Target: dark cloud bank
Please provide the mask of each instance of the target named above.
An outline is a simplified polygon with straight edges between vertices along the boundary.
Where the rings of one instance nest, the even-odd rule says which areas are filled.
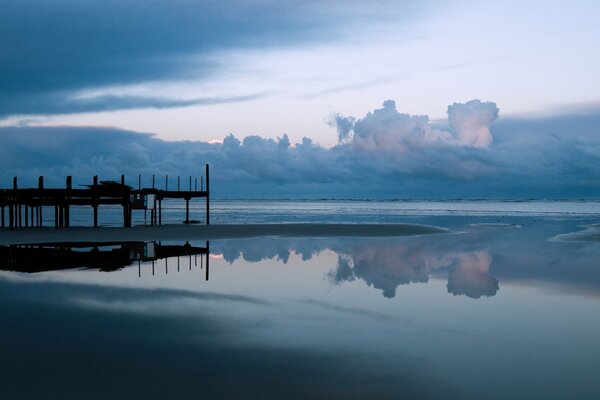
[[[163,108],[243,99],[248,94],[239,94],[233,98],[180,99],[160,97],[100,96],[82,99],[76,95],[82,91],[114,86],[156,82],[186,81],[190,79],[208,79],[227,68],[219,54],[241,49],[251,50],[339,40],[358,26],[363,28],[371,21],[380,21],[393,15],[401,19],[419,7],[403,4],[402,8],[387,0],[380,1],[377,8],[357,1],[341,5],[335,2],[297,1],[231,0],[223,2],[203,0],[117,0],[89,1],[57,0],[42,2],[35,0],[3,0],[0,6],[0,117],[12,115],[57,114],[136,108]]]
[[[216,197],[387,198],[594,198],[600,193],[600,111],[546,118],[497,118],[499,111],[494,103],[475,100],[465,103],[456,103],[448,107],[448,121],[445,125],[431,123],[426,116],[414,116],[398,112],[392,100],[361,118],[332,115],[330,123],[338,130],[339,144],[325,149],[307,138],[296,144],[291,144],[286,134],[275,140],[252,135],[240,140],[230,133],[220,144],[194,141],[167,142],[147,134],[108,128],[84,127],[0,127],[0,180],[4,187],[10,186],[12,176],[19,176],[23,185],[35,185],[38,176],[44,175],[50,185],[63,185],[65,175],[73,175],[76,184],[87,184],[96,173],[103,179],[118,179],[121,173],[127,175],[131,183],[137,182],[137,174],[142,173],[147,184],[152,174],[157,174],[161,183],[164,175],[200,176],[204,163],[210,163],[213,172],[211,189]]]

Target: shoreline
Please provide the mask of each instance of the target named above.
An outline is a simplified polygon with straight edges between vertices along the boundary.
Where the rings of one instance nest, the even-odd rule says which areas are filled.
[[[397,237],[449,233],[449,230],[435,226],[414,224],[344,224],[330,223],[296,223],[294,224],[225,224],[203,225],[183,225],[139,226],[130,228],[104,227],[95,228],[87,227],[75,227],[58,229],[52,228],[21,228],[17,230],[0,229],[0,245],[69,242],[112,242],[198,240],[211,240],[271,236],[304,237]]]

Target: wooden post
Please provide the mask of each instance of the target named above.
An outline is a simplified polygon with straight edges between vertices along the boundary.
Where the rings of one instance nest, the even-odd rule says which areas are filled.
[[[5,226],[5,207],[3,204],[1,207],[1,227],[4,228]]]
[[[93,177],[93,183],[92,187],[94,192],[93,195],[92,203],[93,211],[93,225],[95,228],[98,227],[98,200],[97,196],[98,184],[98,177],[97,175]]]
[[[123,213],[124,223],[124,227],[131,227],[131,224],[129,218],[129,204],[128,202],[124,202],[123,205]]]
[[[155,175],[152,175],[152,189],[155,189]]]
[[[159,199],[158,202],[158,225],[162,225],[162,199]]]
[[[190,223],[189,212],[189,205],[191,200],[191,196],[190,198],[186,199],[186,219],[185,223],[188,224]],[[192,176],[190,176],[189,179],[189,191],[191,194],[192,190]]]
[[[20,227],[19,226],[19,222],[18,221],[19,217],[18,208],[18,201],[17,196],[18,182],[17,177],[13,177],[13,187],[14,193],[12,197],[13,197],[13,202],[14,206],[13,213],[13,218],[11,219],[14,219],[13,224],[11,224],[11,229]]]
[[[44,180],[43,176],[38,177],[38,181],[39,197],[40,202],[39,206],[38,217],[39,223],[38,221],[38,226],[42,227],[43,225],[43,206],[41,198],[43,189],[44,189]]]
[[[188,224],[189,224],[189,199],[185,199],[186,203],[186,214],[185,223]]]
[[[64,225],[64,208],[63,204],[60,204],[59,207],[59,227],[63,227]]]
[[[14,206],[15,205],[11,204],[9,206],[9,229],[13,231],[15,223],[14,218]]]
[[[55,205],[55,219],[54,217],[55,223],[55,228],[59,228],[59,210],[58,212],[59,206],[57,205]]]
[[[205,165],[206,185],[206,224],[209,225],[210,223],[210,214],[209,205],[210,207],[209,199],[210,195],[209,188],[209,164]]]
[[[72,178],[71,176],[67,176],[66,181],[66,188],[67,190],[65,202],[64,219],[64,226],[69,228],[70,224],[70,201],[72,185]]]
[[[123,211],[124,227],[131,227],[131,204],[130,193],[128,189],[127,191],[125,180],[125,175],[121,174],[121,182],[123,193],[123,198],[122,203]]]
[[[206,241],[206,251],[207,249],[206,258],[206,274],[205,278],[207,282],[209,279],[209,253],[210,255],[209,246],[209,241]]]
[[[166,175],[165,180],[165,191],[168,191],[168,175]]]
[[[177,179],[177,190],[179,193],[180,189],[180,176],[178,176]]]
[[[26,203],[24,206],[24,213],[25,219],[24,217],[25,223],[25,227],[28,227],[29,225],[28,220],[29,222],[29,205]]]
[[[155,194],[154,199],[154,217],[154,223],[156,226],[157,220],[157,197]]]

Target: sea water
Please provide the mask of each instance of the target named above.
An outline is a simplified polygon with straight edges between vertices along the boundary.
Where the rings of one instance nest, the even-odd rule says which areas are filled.
[[[409,222],[442,226],[451,230],[448,234],[393,238],[321,238],[265,237],[192,243],[209,248],[210,256],[178,256],[136,263],[106,273],[89,266],[38,273],[0,271],[0,398],[198,398],[301,399],[312,398],[507,399],[596,399],[600,386],[600,242],[562,241],[560,235],[600,223],[600,210],[598,202],[506,202],[250,201],[214,200],[211,223],[280,222]],[[170,223],[180,222],[183,209],[174,207],[166,212]],[[192,211],[201,219],[201,203]]]
[[[242,200],[212,199],[210,205],[210,218],[212,223],[292,223],[315,222],[370,223],[393,223],[405,221],[406,219],[442,216],[491,217],[537,217],[568,218],[591,217],[600,215],[600,201],[546,201],[538,200],[524,201],[520,200],[494,201],[453,200],[449,201],[353,200]],[[164,201],[161,215],[163,224],[182,223],[185,219],[185,203],[181,201]],[[99,211],[99,221],[101,226],[123,226],[122,208],[118,206],[100,206]],[[84,207],[71,207],[71,226],[90,226],[92,222],[92,209]],[[195,200],[190,203],[190,219],[202,223],[206,222],[205,201]],[[133,212],[133,225],[150,224],[150,211],[137,210]],[[44,211],[46,225],[53,225],[53,210],[48,209]]]

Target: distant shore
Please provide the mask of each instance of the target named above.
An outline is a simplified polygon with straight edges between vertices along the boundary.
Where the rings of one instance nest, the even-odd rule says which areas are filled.
[[[294,224],[226,224],[204,225],[181,225],[141,226],[130,228],[121,228],[105,227],[99,228],[73,227],[65,229],[41,228],[25,228],[12,231],[5,229],[0,230],[0,244],[14,244],[93,241],[104,242],[148,241],[207,240],[267,236],[309,237],[333,237],[337,236],[380,237],[408,236],[447,233],[445,229],[433,226],[413,224],[345,224],[311,223],[298,223]]]

